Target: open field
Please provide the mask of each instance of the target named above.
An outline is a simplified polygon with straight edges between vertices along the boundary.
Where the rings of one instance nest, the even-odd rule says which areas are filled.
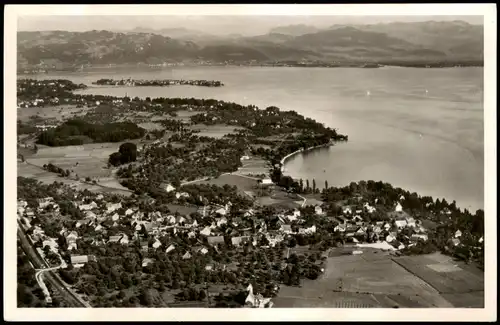
[[[36,153],[33,149],[24,147],[25,146],[18,146],[17,149],[17,154],[20,155],[24,155],[22,156],[26,159],[30,157],[35,155]]]
[[[242,165],[243,166],[238,169],[237,173],[241,174],[254,175],[259,175],[263,174],[267,175],[269,172],[269,168],[268,163],[264,160],[260,158],[254,157],[252,157],[248,160],[246,160],[242,161]]]
[[[117,194],[130,195],[129,191],[116,180],[113,175],[113,170],[107,168],[107,162],[110,154],[117,151],[121,143],[96,143],[79,146],[49,147],[40,145],[37,153],[26,157],[26,164],[18,164],[18,176],[32,177],[45,183],[51,183],[57,181],[71,184],[75,184],[79,187],[102,192],[116,192]],[[89,177],[97,180],[97,185],[89,184],[85,184],[60,177],[56,174],[43,170],[43,165],[51,163],[63,169],[72,171],[82,179]]]
[[[179,110],[181,111],[176,111],[177,116],[175,117],[171,117],[172,119],[182,121],[188,123],[190,123],[191,119],[190,121],[191,116],[197,115],[198,114],[202,114],[206,112],[204,111],[195,111],[183,110]]]
[[[459,308],[485,308],[484,300],[485,298],[484,291],[477,291],[475,292],[464,293],[446,294],[441,294],[445,299],[452,303],[454,307]]]
[[[58,106],[32,107],[27,108],[21,107],[17,109],[17,119],[24,122],[29,121],[31,116],[38,116],[44,119],[55,119],[59,121],[62,121],[66,119],[84,115],[92,108],[85,107],[77,108],[76,105],[60,105]]]
[[[149,131],[154,130],[159,130],[163,129],[162,125],[158,123],[152,122],[142,122],[144,123],[139,123],[137,124],[138,126],[143,128]]]
[[[192,130],[199,130],[200,132],[196,134],[199,136],[203,136],[216,138],[220,138],[225,137],[223,136],[227,134],[234,133],[239,129],[243,129],[241,127],[225,125],[224,124],[210,125],[196,124],[189,127]]]
[[[459,294],[484,290],[484,277],[479,274],[471,272],[461,267],[461,262],[455,261],[450,257],[439,254],[429,254],[431,255],[411,256],[406,256],[394,258],[394,261],[410,272],[414,274],[428,283],[438,291],[443,294]]]
[[[329,292],[315,298],[309,298],[295,297],[288,294],[294,294],[288,291],[287,296],[285,297],[281,297],[281,293],[277,298],[273,299],[274,307],[277,308],[364,308],[385,307],[379,305],[378,301],[371,295],[342,292]],[[286,290],[291,287],[282,287],[282,290]]]
[[[257,204],[264,206],[271,206],[282,207],[288,209],[298,208],[302,205],[303,201],[300,197],[288,194],[284,191],[276,187],[271,190],[270,196],[264,196],[257,199]]]
[[[319,195],[301,195],[305,198],[306,198],[305,206],[313,206],[322,205],[323,203],[323,201],[321,200]]]
[[[363,256],[351,255],[346,255],[333,258],[329,258],[327,267],[325,271],[324,277],[337,283],[337,289],[352,292],[362,292],[392,294],[411,294],[409,293],[417,294],[424,290],[432,290],[432,288],[423,281],[416,277],[412,276],[399,266],[388,258],[383,258],[376,260],[366,260]]]
[[[256,201],[258,205],[265,206],[270,206],[279,207],[287,209],[292,209],[300,207],[301,203],[302,202],[298,202],[291,200],[285,200],[275,199],[268,196],[263,196],[265,197],[258,197]]]
[[[21,176],[35,179],[45,184],[51,184],[56,181],[69,185],[77,189],[83,190],[86,189],[90,191],[97,192],[111,193],[128,196],[132,193],[127,190],[123,190],[118,188],[105,187],[106,185],[98,183],[98,185],[81,182],[75,182],[75,180],[70,179],[62,177],[54,173],[46,171],[39,167],[27,164],[28,163],[17,163],[17,176]]]
[[[245,195],[245,192],[250,192],[246,195],[251,195],[255,191],[255,187],[257,184],[257,180],[247,177],[237,175],[228,174],[222,175],[220,177],[208,180],[200,181],[193,184],[208,184],[222,186],[226,184],[237,187],[241,195]]]
[[[438,293],[434,288],[393,261],[390,254],[372,249],[360,249],[365,252],[361,255],[340,255],[346,248],[339,248],[340,254],[336,254],[334,249],[327,260],[325,271],[317,280],[303,280],[302,287],[293,287],[283,286],[278,296],[275,300],[275,307],[319,307],[342,308],[371,308],[375,307],[388,308],[394,307],[405,308],[411,308],[440,307],[449,308],[453,305]]]
[[[171,204],[168,204],[167,206],[171,213],[179,212],[181,215],[185,215],[187,216],[193,213],[197,212],[198,208],[194,206],[187,206]]]
[[[111,170],[107,168],[107,161],[111,153],[118,151],[119,143],[103,143],[101,144],[88,144],[80,146],[50,147],[41,146],[36,154],[31,156],[25,160],[29,163],[41,167],[45,164],[51,163],[65,170],[73,171],[80,177],[103,178],[112,176]]]
[[[118,180],[114,177],[105,177],[103,178],[99,178],[97,184],[102,186],[121,190],[126,191],[130,191],[129,189],[121,185]]]

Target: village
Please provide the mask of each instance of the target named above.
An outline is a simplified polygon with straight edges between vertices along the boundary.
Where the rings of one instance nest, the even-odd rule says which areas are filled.
[[[285,302],[302,283],[327,281],[330,276],[333,255],[371,258],[372,251],[394,256],[417,255],[442,251],[465,260],[483,260],[482,212],[463,212],[453,204],[393,188],[390,184],[372,181],[355,183],[343,188],[324,187],[321,191],[313,179],[311,184],[283,175],[283,161],[289,156],[306,149],[348,140],[346,136],[293,112],[282,112],[275,106],[264,110],[211,100],[156,98],[147,100],[74,94],[70,91],[87,87],[64,80],[20,80],[18,84],[18,107],[60,107],[62,103],[91,108],[83,120],[52,123],[33,121],[35,127],[26,134],[39,136],[28,163],[22,155],[17,166],[54,175],[55,182],[36,182],[36,177],[18,178],[18,221],[50,271],[54,269],[70,289],[93,306],[158,306],[253,307],[288,306]],[[116,122],[117,110],[121,114],[127,109],[133,112],[175,115],[184,111],[199,110],[184,120],[165,119],[158,122],[166,131],[147,131],[130,122]],[[236,132],[216,138],[195,134],[194,125],[210,126],[215,123],[240,127]],[[71,153],[65,151],[77,146],[74,137],[80,127],[80,136],[94,141]],[[86,161],[80,151],[101,151],[106,162],[90,157]],[[114,145],[114,150],[102,148],[107,139],[117,142],[132,141]],[[103,174],[114,187],[100,185],[99,177],[89,176]],[[123,145],[134,152],[132,161],[122,154]],[[39,146],[53,159],[36,158]],[[51,292],[44,290],[45,302],[52,303]],[[40,287],[46,288],[42,277],[36,276]],[[78,168],[84,173],[73,177],[73,170]],[[90,190],[84,188],[86,183],[96,185]]]
[[[90,246],[96,248],[119,244],[126,247],[139,247],[144,257],[141,263],[143,269],[155,263],[154,252],[163,252],[167,255],[175,253],[183,260],[189,260],[198,256],[215,254],[224,247],[233,250],[240,250],[249,245],[255,250],[267,250],[286,245],[288,251],[296,245],[290,243],[296,236],[307,237],[326,230],[309,221],[313,218],[330,219],[329,225],[339,237],[339,246],[352,247],[350,254],[356,255],[363,254],[363,248],[373,248],[387,251],[396,252],[415,245],[419,242],[428,240],[427,232],[422,223],[404,212],[400,203],[396,205],[390,219],[386,221],[366,222],[362,216],[375,212],[376,208],[369,203],[361,201],[355,205],[343,207],[342,214],[331,218],[319,204],[306,210],[300,207],[295,209],[278,212],[272,216],[262,215],[264,207],[250,208],[240,214],[233,210],[230,200],[224,205],[201,205],[196,213],[189,215],[171,214],[158,211],[142,211],[139,207],[119,202],[115,203],[107,201],[104,195],[85,196],[81,193],[70,203],[79,210],[83,218],[64,222],[59,204],[51,196],[38,199],[38,206],[31,206],[24,200],[18,200],[18,218],[41,255],[50,262],[51,267],[60,267],[82,268],[90,261],[97,261],[101,257],[83,253],[90,250],[80,248]],[[272,307],[272,296],[264,297],[260,294],[255,295],[251,283],[248,292],[248,304],[252,307]],[[204,265],[205,271],[225,270],[230,264],[218,262],[212,259]],[[167,192],[174,192],[177,198],[190,195],[169,184],[163,189]],[[450,240],[450,245],[460,245],[461,230],[459,228]],[[50,215],[51,225],[43,224],[39,215]],[[319,259],[320,273],[324,272],[324,267]],[[181,242],[187,238],[191,244],[187,246]],[[59,245],[61,237],[65,239],[63,245]],[[282,263],[288,260],[282,256]],[[61,220],[54,225],[54,220]],[[270,222],[275,218],[277,222]]]

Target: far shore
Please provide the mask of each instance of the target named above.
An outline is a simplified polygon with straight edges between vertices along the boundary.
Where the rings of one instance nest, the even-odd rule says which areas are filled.
[[[364,63],[340,63],[336,64],[324,63],[312,63],[308,64],[290,63],[261,63],[255,64],[243,63],[198,63],[174,64],[163,66],[151,66],[144,64],[131,64],[103,65],[95,65],[83,68],[74,67],[55,69],[22,68],[17,70],[17,75],[29,75],[59,73],[84,72],[88,72],[111,69],[124,69],[128,68],[145,69],[169,69],[207,67],[265,67],[284,68],[288,67],[311,68],[369,68],[392,67],[415,68],[452,68],[475,67],[484,67],[484,62],[478,61],[469,62],[465,61],[459,61],[455,62],[452,61],[448,62],[380,62],[378,67],[364,67]]]

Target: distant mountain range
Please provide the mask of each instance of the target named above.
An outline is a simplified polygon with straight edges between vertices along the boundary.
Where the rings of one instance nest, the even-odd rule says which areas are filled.
[[[279,26],[281,27],[271,28],[270,33],[282,34],[287,35],[296,36],[300,36],[306,34],[311,34],[320,31],[321,29],[314,26],[302,24],[295,24],[297,25]]]
[[[377,24],[373,25],[335,25],[325,29],[304,25],[292,25],[273,28],[268,34],[248,37],[239,35],[217,36],[194,30],[183,28],[173,28],[157,30],[139,27],[128,31],[101,31],[73,32],[61,31],[39,32],[18,32],[18,66],[23,67],[50,62],[54,65],[109,64],[142,63],[156,64],[164,62],[174,62],[198,60],[214,62],[245,62],[254,60],[258,62],[314,60],[326,62],[406,62],[458,61],[462,60],[483,61],[483,27],[461,21],[441,22],[430,21],[426,22]]]

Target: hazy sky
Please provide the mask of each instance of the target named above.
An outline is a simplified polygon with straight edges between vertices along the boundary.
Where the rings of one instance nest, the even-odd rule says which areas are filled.
[[[144,27],[156,29],[167,28],[177,28],[182,27],[197,30],[216,35],[234,34],[251,35],[266,34],[272,27],[294,24],[302,24],[313,25],[317,27],[325,27],[337,24],[372,24],[398,21],[403,22],[435,20],[439,21],[462,20],[472,24],[483,24],[483,16],[200,16],[87,16],[32,16],[18,17],[18,31],[65,30],[69,31],[106,30],[128,30],[137,27]]]

